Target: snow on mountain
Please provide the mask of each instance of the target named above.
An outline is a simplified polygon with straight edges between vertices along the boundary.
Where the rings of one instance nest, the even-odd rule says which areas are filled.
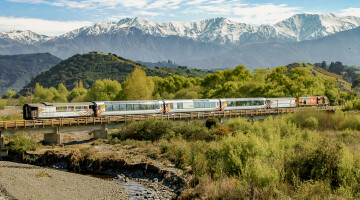
[[[18,30],[16,31],[4,32],[0,32],[0,39],[14,40],[20,42],[20,43],[31,44],[38,42],[41,42],[50,40],[56,37],[41,35],[28,30],[24,31]]]
[[[256,27],[243,23],[235,22],[225,18],[218,18],[202,20],[195,22],[170,22],[158,23],[140,18],[127,18],[123,19],[118,22],[104,23],[98,23],[91,26],[75,30],[60,36],[62,38],[74,38],[83,35],[88,35],[111,34],[127,28],[134,27],[148,34],[156,36],[178,36],[202,42],[211,42],[222,45],[233,44],[237,45],[246,43],[270,41],[289,42],[317,39],[323,37],[339,32],[355,28],[360,26],[360,17],[341,16],[333,14],[298,14],[273,25],[263,25]]]
[[[333,14],[297,14],[288,19],[282,21],[272,26],[275,30],[275,32],[282,36],[295,39],[296,41],[311,40],[316,39],[337,33],[338,32],[349,30],[360,26],[360,17],[345,16],[341,16]]]
[[[127,18],[123,19],[118,22],[104,23],[98,23],[92,26],[86,27],[72,31],[61,36],[61,38],[74,38],[80,35],[95,35],[113,33],[132,27],[134,27],[144,32],[144,33],[156,36],[178,36],[203,42],[215,42],[221,44],[231,43],[235,44],[239,39],[240,35],[246,32],[253,32],[255,27],[242,23],[233,22],[225,18],[218,18],[202,20],[197,22],[170,22],[158,23],[137,17],[135,18]]]

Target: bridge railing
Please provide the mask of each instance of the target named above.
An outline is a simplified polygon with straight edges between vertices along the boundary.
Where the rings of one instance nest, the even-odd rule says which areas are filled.
[[[28,128],[32,128],[68,126],[79,125],[95,124],[110,123],[120,123],[132,120],[139,121],[148,119],[167,120],[197,119],[213,117],[221,118],[222,117],[250,116],[263,115],[281,114],[290,113],[301,110],[313,110],[332,111],[338,109],[343,109],[343,106],[328,106],[324,107],[311,107],[289,108],[270,109],[254,110],[241,110],[225,111],[203,112],[184,113],[168,114],[164,115],[162,114],[140,115],[113,116],[91,117],[69,118],[44,119],[30,120],[2,121],[0,121],[0,129],[4,130],[5,129]]]

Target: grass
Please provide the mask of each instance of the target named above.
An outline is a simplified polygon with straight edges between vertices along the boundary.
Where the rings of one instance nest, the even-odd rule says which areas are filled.
[[[52,174],[51,176],[49,173],[42,171],[36,174],[37,179],[38,178],[42,178],[44,177],[48,178],[52,178]]]

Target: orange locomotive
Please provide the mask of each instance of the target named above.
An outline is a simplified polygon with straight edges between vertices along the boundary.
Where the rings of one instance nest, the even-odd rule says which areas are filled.
[[[329,101],[327,97],[325,96],[314,96],[310,97],[299,97],[296,99],[296,103],[298,107],[313,106],[329,106]]]

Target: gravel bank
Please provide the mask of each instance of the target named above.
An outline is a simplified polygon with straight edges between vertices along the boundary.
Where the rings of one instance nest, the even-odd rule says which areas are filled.
[[[46,200],[55,199],[129,199],[126,195],[123,187],[117,183],[96,178],[73,173],[65,172],[57,170],[29,165],[3,161],[0,161],[0,199],[46,199]],[[8,194],[3,194],[5,190]]]

